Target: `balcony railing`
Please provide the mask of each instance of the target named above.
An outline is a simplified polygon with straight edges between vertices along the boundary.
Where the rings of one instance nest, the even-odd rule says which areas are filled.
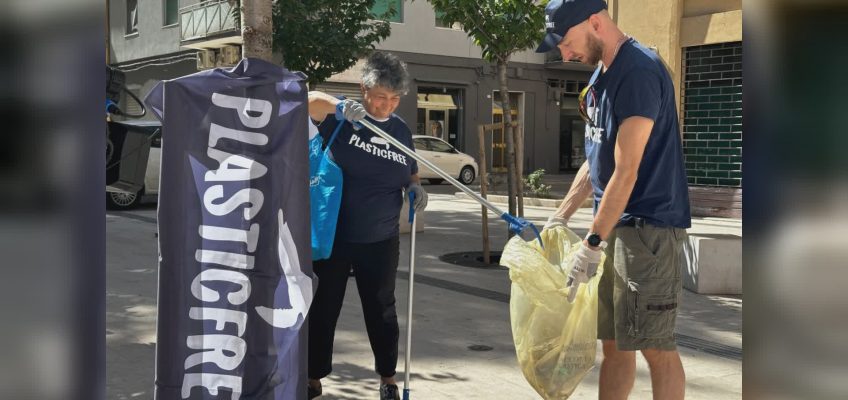
[[[219,36],[223,34],[230,33],[239,34],[239,26],[233,15],[233,6],[228,0],[210,0],[201,2],[180,9],[181,42],[188,42],[200,40],[214,36]]]

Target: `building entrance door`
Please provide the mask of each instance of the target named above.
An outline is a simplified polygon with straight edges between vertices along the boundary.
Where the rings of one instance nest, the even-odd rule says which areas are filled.
[[[491,168],[492,172],[502,173],[507,172],[506,138],[503,129],[495,129],[492,133],[492,155]],[[511,118],[514,123],[520,123],[523,116],[523,93],[515,92],[509,93],[510,109]],[[500,103],[500,91],[493,91],[492,123],[504,123],[503,110]]]
[[[460,150],[464,148],[462,129],[462,90],[457,89],[426,87],[419,87],[417,97],[417,109],[416,134],[436,137],[445,141]]]
[[[581,118],[570,116],[561,115],[560,120],[559,171],[564,172],[577,170],[585,160],[584,141],[585,123]]]

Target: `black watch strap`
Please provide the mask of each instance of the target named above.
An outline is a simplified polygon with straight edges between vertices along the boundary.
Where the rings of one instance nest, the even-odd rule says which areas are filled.
[[[590,232],[586,239],[589,245],[593,247],[597,247],[601,245],[602,240],[599,234],[598,234],[594,232]]]

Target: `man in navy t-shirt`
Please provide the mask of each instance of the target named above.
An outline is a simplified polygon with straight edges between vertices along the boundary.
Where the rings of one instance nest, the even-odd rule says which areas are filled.
[[[588,235],[574,257],[568,276],[577,283],[594,274],[603,253],[606,257],[599,287],[598,337],[603,341],[604,357],[601,370],[599,399],[626,398],[633,386],[635,377],[635,350],[641,351],[649,364],[655,398],[683,399],[685,383],[684,373],[674,338],[675,320],[680,299],[682,250],[691,221],[687,185],[673,84],[664,64],[657,55],[620,31],[608,14],[604,0],[552,0],[546,7],[546,37],[536,52],[544,52],[558,48],[564,60],[574,60],[598,66],[580,98],[580,111],[586,121],[585,137],[587,161],[579,171],[566,198],[545,227],[565,223],[587,196],[593,194],[595,216]]]

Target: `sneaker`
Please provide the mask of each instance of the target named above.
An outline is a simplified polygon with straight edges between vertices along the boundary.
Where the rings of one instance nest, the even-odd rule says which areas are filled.
[[[380,384],[380,400],[400,400],[399,390],[397,385],[391,384]]]
[[[308,399],[312,399],[318,397],[322,395],[322,389],[320,386],[316,388],[308,384],[307,383],[308,393]]]

